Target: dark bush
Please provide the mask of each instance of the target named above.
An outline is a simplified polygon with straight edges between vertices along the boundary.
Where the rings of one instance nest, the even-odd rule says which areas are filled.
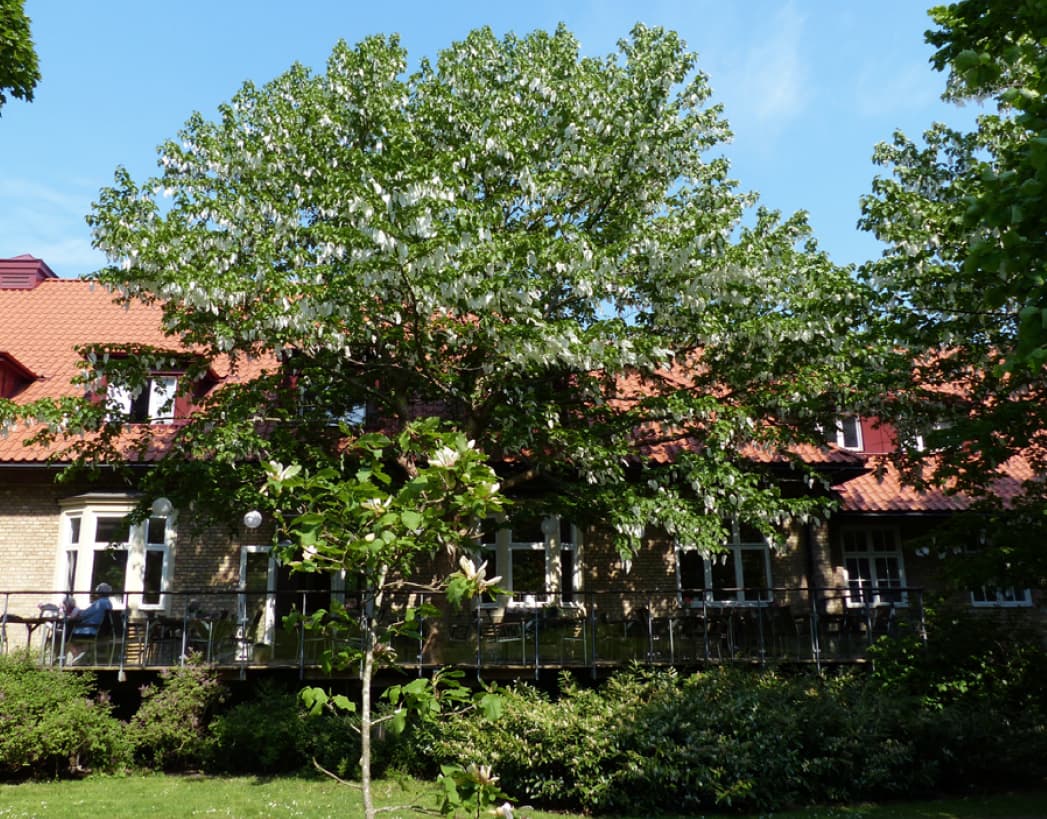
[[[222,772],[266,774],[286,773],[318,767],[344,778],[357,778],[359,774],[360,741],[358,715],[327,712],[316,715],[309,715],[300,703],[297,693],[263,680],[248,699],[216,715],[210,724],[211,746],[210,769]],[[388,753],[384,752],[384,743],[378,740],[373,747],[373,772],[378,776],[385,769]]]
[[[1044,776],[1044,723],[1041,712],[1027,712],[1031,719],[1021,726],[991,699],[931,705],[904,685],[886,685],[863,670],[828,678],[804,674],[789,676],[750,669],[719,668],[682,678],[671,672],[636,669],[618,674],[598,690],[581,690],[564,679],[558,700],[525,685],[504,691],[503,715],[490,723],[476,713],[453,715],[414,728],[413,747],[428,767],[443,763],[492,765],[502,787],[518,801],[577,810],[630,814],[693,813],[714,810],[765,811],[806,804],[920,796],[932,791],[969,789],[972,782],[1000,787]],[[1029,704],[1031,694],[1014,692],[1017,701]]]
[[[359,777],[359,762],[361,751],[359,728],[360,720],[356,714],[326,713],[319,715],[305,717],[306,740],[303,751],[306,764],[320,766],[323,770],[331,772],[342,778],[355,779]],[[387,755],[382,753],[383,747],[381,741],[372,745],[372,775],[381,776],[386,767]]]
[[[142,690],[142,703],[128,725],[128,733],[135,752],[135,757],[140,763],[158,770],[173,771],[196,770],[204,768],[210,758],[211,737],[208,728],[215,708],[224,698],[226,692],[213,669],[192,662],[163,673],[159,684],[145,686]]]
[[[304,714],[299,705],[296,693],[287,691],[274,684],[263,681],[258,686],[251,699],[238,704],[218,715],[211,721],[210,732],[213,740],[211,748],[213,769],[226,772],[271,774],[292,772],[301,769],[306,761],[305,750],[307,731]]]
[[[37,668],[26,655],[0,656],[0,776],[16,778],[79,775],[89,770],[111,772],[121,769],[130,762],[131,750],[125,735],[123,724],[113,717],[106,697],[93,694],[94,677]]]
[[[914,637],[900,640],[882,640],[869,649],[874,665],[873,679],[885,696],[910,696],[919,700],[926,724],[921,739],[926,744],[925,752],[940,757],[939,787],[956,792],[1005,784],[1019,786],[1039,783],[1047,773],[1047,663],[1042,633],[1012,612],[972,611],[966,608],[942,607],[928,611],[928,638],[926,644]]]

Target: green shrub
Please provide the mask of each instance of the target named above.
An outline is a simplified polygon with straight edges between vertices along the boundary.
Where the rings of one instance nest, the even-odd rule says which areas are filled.
[[[343,778],[358,778],[360,750],[359,719],[357,714],[326,711],[312,716],[301,706],[297,692],[286,691],[277,684],[262,680],[248,699],[216,715],[210,725],[210,768],[216,771],[263,774],[287,773],[312,768],[314,764]],[[389,754],[386,742],[379,737],[373,746],[373,771],[377,777],[387,768]]]
[[[766,811],[807,804],[914,796],[937,790],[967,790],[973,782],[994,785],[1021,784],[1044,771],[1044,723],[1038,715],[1022,727],[989,700],[931,708],[904,686],[886,686],[863,671],[826,678],[810,675],[786,676],[752,669],[720,668],[682,678],[669,671],[633,670],[616,675],[598,690],[582,690],[563,678],[558,700],[523,684],[503,692],[503,711],[497,722],[487,722],[477,713],[453,715],[415,727],[411,740],[416,754],[428,767],[411,771],[424,774],[438,764],[491,765],[501,785],[516,801],[595,812],[649,815],[661,812],[698,813],[713,810]],[[1018,747],[1003,747],[1021,737]]]
[[[560,698],[553,702],[548,695],[525,684],[501,691],[502,711],[496,722],[486,722],[477,711],[451,715],[416,727],[413,740],[417,748],[438,764],[453,763],[465,768],[470,764],[493,766],[503,788],[517,800],[555,807],[597,808],[605,803],[612,775],[624,759],[617,749],[618,728],[623,715],[641,707],[652,686],[673,684],[658,676],[640,679],[644,672],[636,672],[637,676],[621,675],[615,678],[604,691],[580,689],[566,675],[561,677]]]
[[[118,770],[130,762],[130,747],[126,740],[123,725],[113,717],[107,700],[101,696],[93,696],[93,677],[37,668],[25,654],[0,657],[0,777],[53,777],[70,774],[81,774],[89,770],[109,772]]]
[[[258,686],[250,700],[238,704],[216,716],[210,724],[212,763],[211,768],[225,772],[270,774],[291,772],[300,769],[306,761],[304,753],[306,734],[305,718],[295,693],[286,691],[274,684],[263,681]]]
[[[358,714],[338,713],[305,716],[306,741],[303,750],[306,764],[310,765],[314,763],[342,778],[359,779],[359,763],[361,751],[359,728],[360,721]],[[383,752],[384,743],[380,741],[372,744],[372,774],[377,777],[382,776],[387,766],[388,754]]]
[[[944,607],[927,612],[928,639],[926,645],[920,640],[882,640],[869,649],[875,665],[873,679],[887,697],[908,696],[919,699],[926,722],[921,736],[926,753],[940,760],[938,787],[957,792],[1004,783],[1016,786],[1038,783],[1047,773],[1047,668],[1047,657],[1041,633],[1027,622],[1006,612],[975,612],[965,608]]]
[[[161,684],[145,686],[142,690],[142,703],[128,725],[128,732],[139,763],[159,770],[176,771],[202,769],[210,758],[211,739],[208,728],[214,708],[224,699],[225,691],[213,670],[196,663],[188,663],[184,666],[161,673]]]

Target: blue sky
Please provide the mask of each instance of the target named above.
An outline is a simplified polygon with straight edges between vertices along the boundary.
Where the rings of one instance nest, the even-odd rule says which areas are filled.
[[[252,0],[181,0],[177,3],[153,3],[140,0],[26,0],[43,76],[32,104],[10,99],[0,114],[0,258],[29,253],[45,259],[60,276],[85,275],[104,261],[92,248],[84,216],[119,164],[139,180],[156,173],[155,146],[176,132],[194,110],[210,118],[246,79],[261,85],[297,61],[320,71],[338,38],[353,43],[372,33],[399,33],[413,60],[435,53],[476,26],[489,25],[499,34],[568,25],[589,55],[608,54],[637,21],[677,29],[696,53],[736,135],[725,151],[743,188],[760,192],[763,204],[788,212],[807,209],[818,240],[838,263],[857,263],[880,254],[875,239],[858,231],[859,202],[877,171],[869,160],[876,142],[889,139],[896,127],[915,137],[935,119],[964,125],[975,113],[939,102],[944,79],[927,64],[932,51],[922,40],[930,21],[920,0],[649,0],[643,3],[528,0],[523,3],[462,2],[454,3]]]

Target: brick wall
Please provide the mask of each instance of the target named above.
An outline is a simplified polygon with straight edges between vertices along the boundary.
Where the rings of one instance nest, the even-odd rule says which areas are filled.
[[[50,481],[27,472],[11,476],[0,477],[0,590],[26,592],[30,594],[11,594],[8,605],[9,612],[24,615],[36,615],[42,592],[52,589],[59,536],[59,510],[55,489]]]

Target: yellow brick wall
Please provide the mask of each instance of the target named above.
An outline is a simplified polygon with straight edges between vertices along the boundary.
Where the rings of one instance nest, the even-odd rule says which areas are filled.
[[[24,615],[38,614],[37,604],[44,601],[43,593],[54,587],[54,574],[59,536],[59,509],[53,484],[28,472],[0,477],[0,590],[25,594],[11,594],[8,601],[8,612]]]

